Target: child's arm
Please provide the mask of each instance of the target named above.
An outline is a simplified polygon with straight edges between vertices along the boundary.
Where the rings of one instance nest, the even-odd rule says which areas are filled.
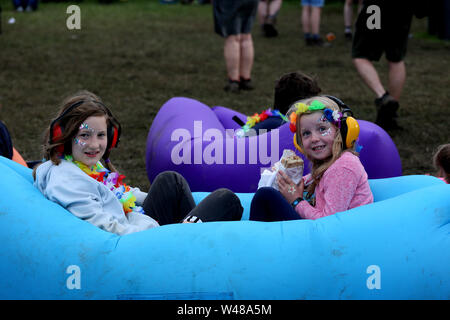
[[[49,186],[47,195],[48,199],[53,201],[59,204],[79,218],[88,222],[106,231],[122,235],[144,230],[157,225],[152,218],[142,221],[138,224],[133,224],[128,221],[124,215],[121,205],[105,207],[100,192],[94,193],[92,189],[92,184],[90,184],[84,179],[80,179],[76,177],[70,177],[72,183],[57,183],[59,185]]]
[[[321,182],[323,189],[316,187],[316,207],[311,206],[307,201],[301,201],[295,208],[301,217],[305,219],[316,219],[340,212],[348,210],[351,201],[353,197],[359,181],[359,176],[351,169],[343,167],[334,168],[330,167],[331,171],[324,175]]]

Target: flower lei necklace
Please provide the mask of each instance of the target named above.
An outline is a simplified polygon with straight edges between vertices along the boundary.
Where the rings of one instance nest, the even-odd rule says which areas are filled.
[[[99,162],[91,168],[81,162],[74,160],[71,155],[66,155],[64,158],[65,160],[73,163],[79,167],[85,173],[92,178],[105,185],[108,189],[112,191],[123,207],[124,213],[127,214],[132,211],[140,213],[144,213],[143,208],[135,205],[136,198],[131,191],[129,186],[122,182],[125,177],[124,175],[120,175],[116,172],[112,172],[107,169]]]
[[[245,134],[247,132],[258,123],[263,121],[267,119],[268,117],[272,116],[279,117],[286,122],[289,122],[288,118],[277,110],[271,110],[270,108],[260,113],[262,114],[255,113],[253,116],[247,117],[247,121],[245,125],[241,127]]]

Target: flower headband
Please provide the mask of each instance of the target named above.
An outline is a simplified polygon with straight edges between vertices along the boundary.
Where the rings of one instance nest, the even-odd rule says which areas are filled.
[[[340,111],[331,109],[326,107],[327,106],[318,100],[314,100],[309,106],[301,102],[293,104],[296,109],[295,112],[292,112],[289,117],[290,119],[290,124],[289,129],[290,127],[291,132],[295,133],[297,129],[296,127],[296,123],[298,115],[310,111],[314,111],[323,110],[324,117],[331,123],[336,124],[340,129],[340,121],[342,117],[342,113]]]

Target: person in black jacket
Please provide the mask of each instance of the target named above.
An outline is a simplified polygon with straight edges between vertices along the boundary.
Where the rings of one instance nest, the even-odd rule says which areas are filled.
[[[1,121],[0,122],[0,155],[9,159],[12,159],[13,155],[13,147],[11,137],[7,128],[5,124]]]

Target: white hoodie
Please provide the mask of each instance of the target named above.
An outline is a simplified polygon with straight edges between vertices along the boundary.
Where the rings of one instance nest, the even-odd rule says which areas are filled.
[[[119,235],[123,235],[144,230],[155,227],[160,225],[154,219],[142,213],[130,212],[125,216],[122,205],[112,192],[103,184],[90,177],[74,164],[62,159],[60,165],[54,165],[51,161],[47,161],[39,166],[36,171],[36,179],[33,185],[48,199],[57,203],[79,218],[89,222],[94,225],[102,229]],[[137,199],[136,204],[139,205],[145,200],[146,193],[140,191],[137,187],[131,190]]]

